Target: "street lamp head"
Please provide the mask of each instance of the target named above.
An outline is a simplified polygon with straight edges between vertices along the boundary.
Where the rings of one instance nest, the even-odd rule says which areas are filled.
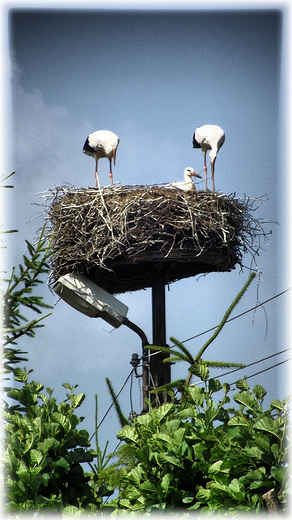
[[[116,328],[125,322],[128,309],[128,307],[87,278],[83,275],[74,272],[74,273],[64,275],[59,278],[54,287],[54,291],[67,303],[80,312],[90,317],[100,317]]]

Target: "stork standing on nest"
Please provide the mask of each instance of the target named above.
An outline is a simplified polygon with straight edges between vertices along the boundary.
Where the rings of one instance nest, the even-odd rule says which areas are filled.
[[[113,158],[115,166],[116,155],[116,151],[119,143],[119,139],[117,135],[110,131],[106,130],[100,130],[89,134],[86,140],[83,147],[83,153],[84,153],[95,158],[95,187],[99,186],[98,169],[98,160],[101,158],[108,158],[110,165],[110,171],[109,175],[110,177],[111,183],[113,186],[112,161]]]
[[[193,135],[193,148],[201,148],[204,156],[204,164],[205,184],[205,188],[207,192],[207,177],[206,154],[207,150],[211,150],[209,155],[211,162],[211,168],[212,188],[214,193],[215,191],[214,173],[215,165],[215,161],[219,150],[223,144],[225,140],[225,133],[219,126],[215,125],[205,125],[197,128]]]
[[[202,178],[199,174],[194,171],[192,167],[188,167],[184,169],[184,181],[176,181],[166,185],[165,187],[170,188],[177,188],[184,191],[192,190],[196,190],[195,184],[194,183],[191,177],[195,177]]]

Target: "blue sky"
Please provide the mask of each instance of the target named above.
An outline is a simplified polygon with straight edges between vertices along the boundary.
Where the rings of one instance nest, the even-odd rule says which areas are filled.
[[[65,182],[80,187],[94,186],[94,161],[82,153],[83,144],[89,132],[107,128],[121,137],[113,179],[124,184],[152,184],[181,180],[184,167],[191,166],[198,172],[203,168],[202,151],[192,149],[192,135],[197,125],[218,124],[225,130],[226,140],[218,156],[215,173],[216,188],[222,193],[257,198],[267,193],[266,199],[253,216],[281,223],[265,225],[265,231],[272,231],[270,244],[264,244],[257,261],[261,276],[259,283],[255,281],[234,312],[238,314],[288,288],[284,252],[286,175],[283,137],[285,129],[285,41],[282,30],[287,14],[286,4],[277,4],[278,8],[238,9],[190,8],[153,10],[125,9],[114,10],[71,8],[50,10],[14,8],[7,9],[11,76],[9,121],[8,171],[16,170],[13,193],[9,193],[8,225],[19,230],[18,236],[9,237],[10,254],[8,264],[17,264],[25,249],[24,238],[31,240],[43,221],[39,214],[40,193]],[[92,433],[94,425],[94,394],[98,393],[100,419],[111,403],[105,384],[105,377],[110,378],[117,392],[129,374],[132,352],[141,352],[140,341],[134,333],[123,326],[114,331],[105,322],[81,315],[60,301],[35,339],[22,340],[18,346],[27,352],[34,379],[54,389],[54,395],[61,400],[65,394],[61,386],[65,382],[79,385],[78,390],[87,396],[80,413],[85,416],[84,426]],[[176,282],[166,289],[167,337],[173,336],[182,341],[218,324],[227,308],[247,279],[249,270],[237,267],[232,273],[215,273]],[[251,363],[288,347],[285,332],[289,292],[258,310],[228,324],[209,349],[207,359]],[[128,318],[142,328],[151,341],[151,289],[118,296],[129,308]],[[267,403],[287,394],[286,369],[283,365],[251,379],[250,385],[260,384],[268,390]],[[109,437],[113,449],[118,425],[112,410],[100,429],[101,445]],[[279,356],[265,363],[226,377],[229,382],[254,373],[285,358]],[[100,160],[99,167],[101,185],[109,184],[108,161]],[[141,410],[139,380],[133,380],[133,401],[136,412]],[[185,345],[195,354],[209,336],[188,341]],[[127,415],[130,410],[128,385],[121,395],[122,408]],[[184,377],[187,368],[181,364],[172,368],[173,379]],[[48,303],[55,304],[57,299],[45,285],[42,292]],[[247,254],[243,263],[249,267],[251,259]]]

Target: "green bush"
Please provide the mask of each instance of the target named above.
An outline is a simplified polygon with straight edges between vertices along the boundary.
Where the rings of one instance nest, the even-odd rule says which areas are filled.
[[[287,480],[289,476],[287,439],[288,401],[273,401],[267,410],[263,410],[263,398],[266,392],[261,386],[257,385],[251,390],[245,380],[239,380],[236,387],[240,390],[232,399],[238,404],[239,408],[228,408],[230,387],[226,384],[221,385],[218,380],[208,379],[203,389],[196,386],[185,387],[181,403],[166,403],[137,418],[133,426],[126,425],[116,436],[127,443],[120,448],[118,466],[124,470],[120,474],[118,507],[130,511],[141,512],[163,510],[182,509],[205,512],[258,512],[264,507],[263,494],[274,488],[277,497],[276,504],[277,509],[286,509]],[[223,390],[223,397],[216,405],[213,394]]]
[[[94,459],[94,453],[87,449],[89,445],[88,434],[86,430],[77,430],[77,426],[83,420],[75,415],[75,409],[79,407],[85,398],[84,394],[74,395],[73,390],[68,384],[62,385],[69,390],[66,400],[58,404],[52,396],[52,391],[47,388],[47,395],[43,393],[43,385],[34,381],[27,383],[28,373],[24,370],[17,369],[15,378],[23,383],[22,388],[18,389],[9,389],[7,393],[8,397],[17,401],[18,410],[8,406],[4,414],[6,425],[4,461],[5,466],[7,506],[8,510],[24,510],[45,508],[51,510],[59,510],[69,505],[85,507],[93,501],[93,494],[88,484],[89,478],[85,476],[81,463],[90,462]]]

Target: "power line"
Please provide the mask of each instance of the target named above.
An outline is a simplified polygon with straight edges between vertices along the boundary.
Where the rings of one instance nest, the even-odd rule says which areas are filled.
[[[260,307],[282,295],[291,290],[292,288],[289,288],[268,299],[261,303],[259,303],[253,307],[233,317],[226,320],[226,323],[234,320]],[[185,343],[191,340],[201,336],[214,330],[219,326],[217,325],[196,335],[189,338],[181,342],[181,343]]]
[[[265,369],[264,369],[249,376],[245,376],[248,378],[246,379],[250,379],[255,376],[263,373],[274,368],[291,360],[292,358],[288,358],[288,359],[282,361]],[[236,382],[232,383],[231,384],[231,385],[236,384]]]
[[[291,348],[289,348],[282,351],[266,357],[254,362],[248,364],[243,367],[234,368],[234,369],[224,373],[217,376],[216,379],[219,379],[225,376],[238,371],[240,370],[244,370],[249,367],[262,362],[264,361],[291,350]],[[269,370],[287,362],[291,360],[292,358],[288,358],[288,359],[282,361],[265,369],[259,371],[249,376],[246,376],[247,378],[248,379],[265,372]],[[204,383],[204,381],[197,381],[199,382],[193,384],[192,386],[197,386]],[[230,383],[230,385],[236,384],[236,382],[232,382],[234,383]]]
[[[132,397],[133,381],[133,375],[134,377],[133,370],[131,375],[130,390],[130,408],[132,412],[133,408],[133,401]]]
[[[226,320],[226,324],[227,323],[236,319],[260,307],[282,295],[291,290],[292,288],[289,288],[268,299],[263,302],[258,304],[235,316]],[[181,343],[185,343],[193,339],[195,339],[205,334],[213,331],[217,329],[219,325],[217,325],[213,327],[195,335],[187,339],[180,342]],[[159,354],[159,350],[149,354],[149,357]],[[172,345],[168,348],[172,349],[176,345]]]
[[[108,409],[104,415],[102,419],[98,425],[96,429],[90,438],[89,441],[91,441],[94,436],[96,432],[99,428],[105,419],[112,407],[113,407],[114,403],[112,403],[109,407]],[[124,388],[126,384],[131,376],[134,370],[134,368],[133,368],[130,373],[126,379],[124,383],[117,394],[116,393],[117,397],[118,397]]]
[[[276,356],[284,353],[290,350],[290,348],[288,348],[286,349],[281,351],[266,357],[256,361],[248,364],[243,367],[236,368],[218,376],[218,378],[221,377],[223,377],[230,374],[235,372],[239,370],[243,370],[249,367],[254,365],[272,358]]]

